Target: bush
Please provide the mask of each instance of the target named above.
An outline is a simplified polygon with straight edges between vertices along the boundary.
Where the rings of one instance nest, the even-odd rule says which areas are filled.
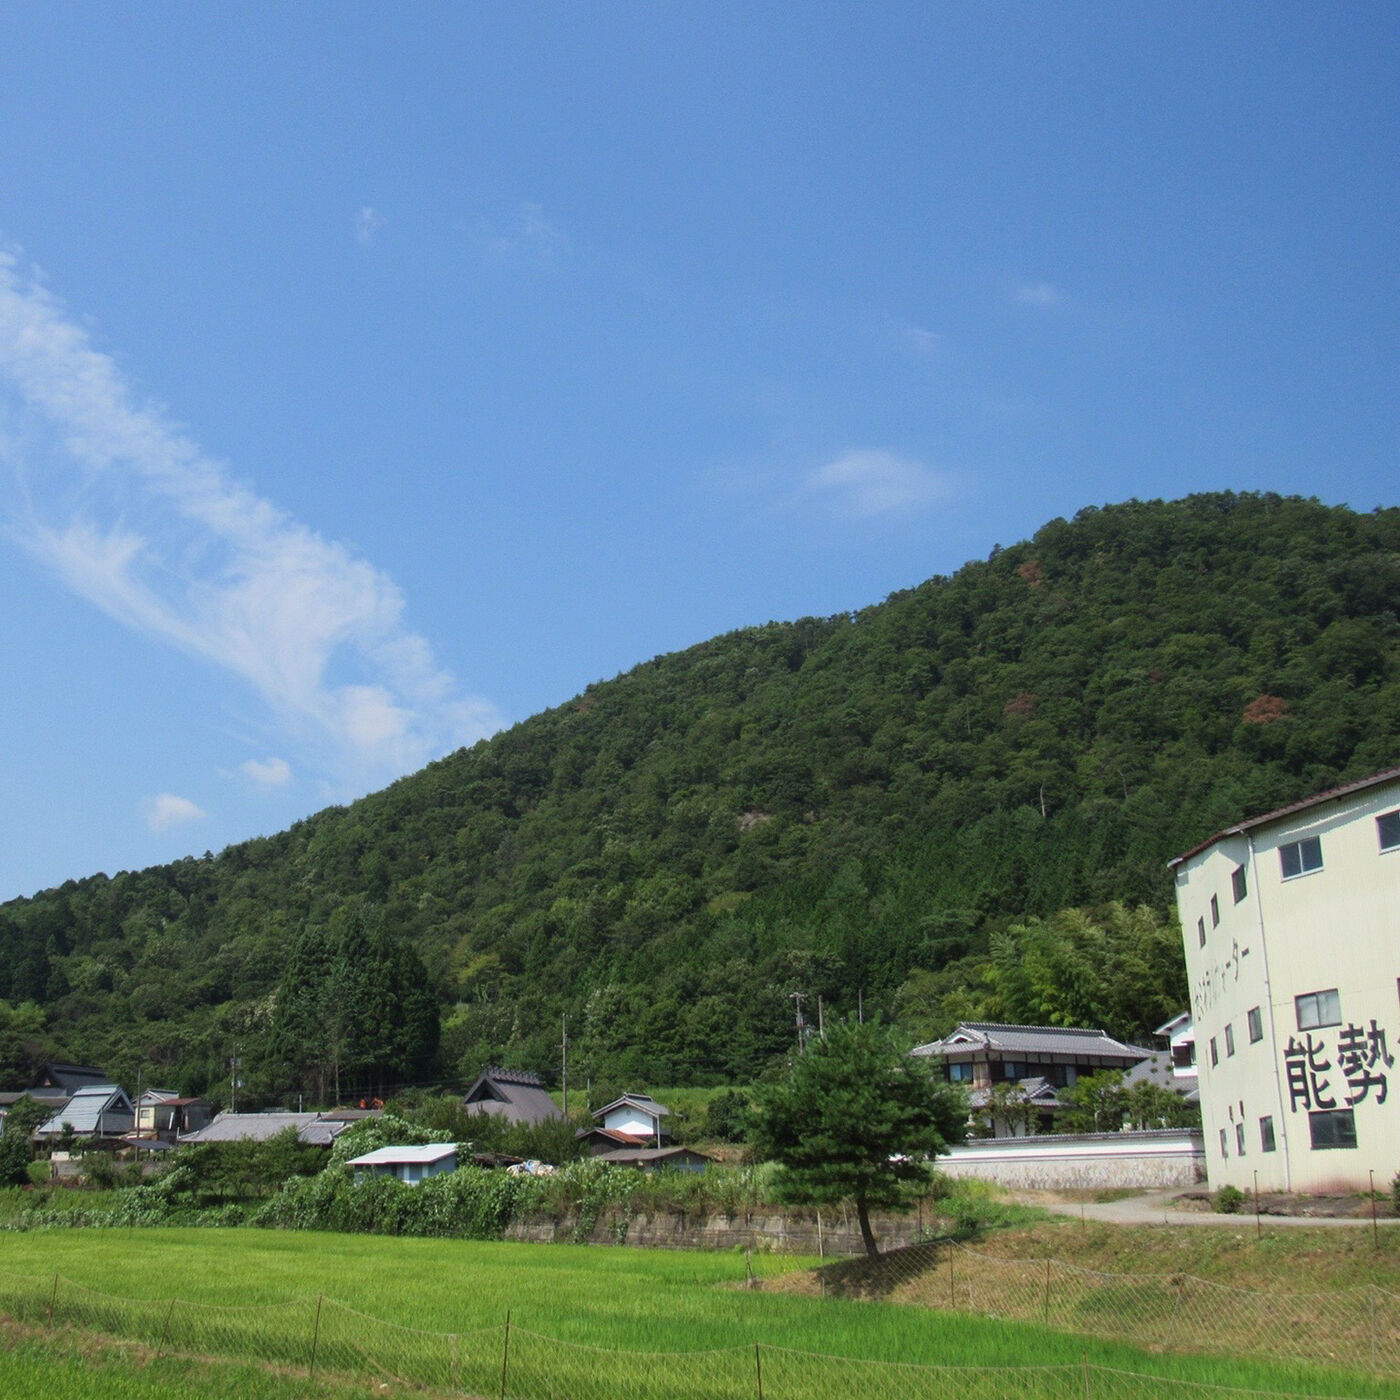
[[[52,1167],[50,1162],[46,1159],[31,1161],[26,1168],[27,1180],[34,1185],[45,1185],[52,1179]]]
[[[1240,1212],[1245,1202],[1246,1198],[1243,1192],[1234,1186],[1227,1185],[1220,1188],[1215,1194],[1214,1203],[1216,1211],[1223,1214],[1235,1214]]]

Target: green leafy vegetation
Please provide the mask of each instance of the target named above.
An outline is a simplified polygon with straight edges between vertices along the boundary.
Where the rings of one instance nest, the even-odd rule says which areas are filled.
[[[226,1098],[230,1056],[238,1053],[244,1103],[324,1098],[407,1080],[464,1083],[488,1062],[557,1073],[561,1017],[568,1015],[571,1084],[747,1085],[780,1068],[795,1048],[791,992],[839,1017],[863,1005],[930,1039],[961,1018],[1094,1025],[1140,1040],[1186,1000],[1166,860],[1231,822],[1395,763],[1400,720],[1400,510],[1362,514],[1301,499],[1226,493],[1085,510],[1016,545],[857,612],[748,628],[654,660],[352,805],[328,809],[278,835],[146,871],[91,876],[0,907],[0,1065],[13,1083],[46,1054],[93,1061],[118,1077]],[[412,1035],[388,1037],[377,982],[340,1008],[335,957],[353,928],[366,956],[406,969],[405,948],[422,962],[441,1037],[422,1003],[412,1001]],[[333,1004],[346,1020],[320,1045],[306,1031]],[[292,949],[307,975],[287,976]]]
[[[889,1208],[905,1204],[913,1187],[928,1188],[929,1172],[926,1157],[946,1152],[950,1143],[961,1141],[968,1114],[966,1096],[957,1086],[935,1082],[927,1059],[909,1056],[907,1048],[882,1025],[850,1022],[833,1026],[825,1038],[812,1041],[794,1062],[788,1076],[764,1088],[752,1117],[755,1146],[760,1155],[778,1163],[777,1197],[799,1204],[854,1203],[867,1255],[879,1254],[869,1217],[870,1208]]]

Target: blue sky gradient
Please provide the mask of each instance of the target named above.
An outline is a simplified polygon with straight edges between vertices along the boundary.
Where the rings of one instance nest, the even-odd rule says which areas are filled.
[[[1279,490],[1367,508],[1395,504],[1400,15],[1393,7],[1270,4],[767,4],[66,5],[10,4],[0,63],[0,560],[9,684],[0,688],[0,897],[220,847],[362,793],[652,656],[739,626],[863,606],[1093,503],[1215,489]]]

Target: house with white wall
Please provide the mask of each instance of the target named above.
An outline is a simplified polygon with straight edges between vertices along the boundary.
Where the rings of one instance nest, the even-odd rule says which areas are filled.
[[[1209,1183],[1263,1189],[1315,1192],[1368,1189],[1372,1172],[1378,1185],[1388,1186],[1400,1159],[1400,890],[1400,769],[1396,767],[1226,828],[1171,862],[1185,947]]]
[[[432,1176],[455,1171],[458,1164],[456,1143],[420,1145],[385,1146],[350,1160],[347,1165],[353,1169],[356,1184],[380,1176],[391,1176],[409,1186],[416,1186]]]

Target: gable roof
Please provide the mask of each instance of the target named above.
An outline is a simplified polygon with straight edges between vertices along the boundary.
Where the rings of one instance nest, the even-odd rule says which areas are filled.
[[[47,1062],[42,1065],[31,1086],[31,1091],[56,1090],[70,1095],[80,1088],[100,1086],[110,1084],[110,1079],[103,1070],[97,1067],[66,1062]]]
[[[102,1130],[102,1118],[109,1113],[134,1119],[134,1110],[128,1097],[118,1085],[105,1084],[78,1089],[65,1105],[35,1131],[36,1136],[61,1136],[67,1123],[78,1136],[90,1136]]]
[[[1168,862],[1168,868],[1174,868],[1229,836],[1244,834],[1260,827],[1332,801],[1337,801],[1386,783],[1400,781],[1400,767],[1394,767],[1352,782],[1329,789],[1312,796],[1225,828]]]
[[[616,1109],[625,1106],[631,1106],[646,1114],[655,1118],[669,1116],[670,1109],[644,1094],[627,1093],[592,1113],[593,1118],[599,1118]]]
[[[492,1066],[484,1070],[462,1098],[467,1110],[500,1116],[510,1123],[521,1123],[533,1126],[547,1121],[563,1119],[564,1115],[543,1085],[542,1078],[531,1072]]]
[[[1009,1055],[1024,1054],[1110,1059],[1132,1064],[1148,1056],[1151,1051],[1115,1040],[1100,1029],[1090,1028],[1027,1026],[997,1023],[962,1022],[944,1039],[916,1047],[910,1053],[923,1056],[945,1056],[951,1053],[984,1051]]]

